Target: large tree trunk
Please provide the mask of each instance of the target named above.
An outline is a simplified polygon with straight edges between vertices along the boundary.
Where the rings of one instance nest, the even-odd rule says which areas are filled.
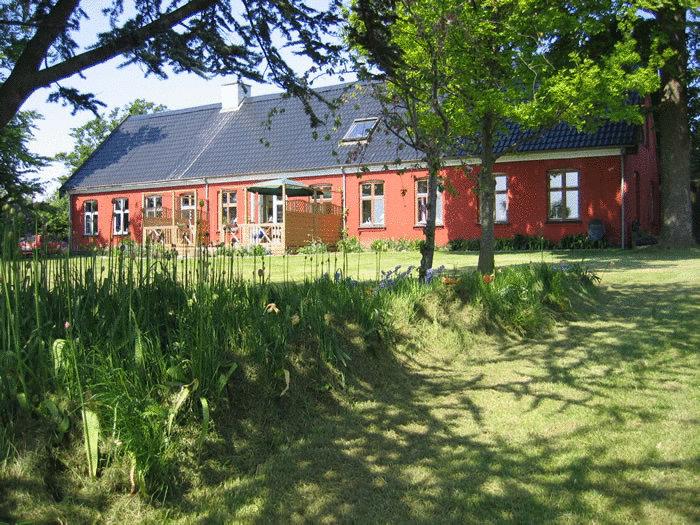
[[[691,203],[690,198],[690,135],[687,108],[687,66],[686,13],[683,7],[668,7],[657,11],[657,18],[661,31],[667,36],[669,46],[676,52],[675,56],[667,61],[661,71],[661,99],[656,111],[656,123],[659,139],[659,150],[661,165],[661,192],[662,212],[661,243],[667,246],[677,247],[693,244]]]
[[[494,260],[495,238],[494,228],[495,212],[495,179],[493,175],[493,168],[495,161],[495,157],[493,149],[493,116],[487,113],[484,119],[481,138],[482,146],[482,165],[479,174],[479,201],[481,229],[480,249],[478,263],[478,270],[483,274],[491,274],[494,270]]]
[[[439,156],[433,153],[429,153],[427,160],[429,173],[428,180],[428,196],[426,224],[424,228],[425,241],[421,248],[421,261],[419,271],[419,277],[421,281],[425,280],[428,270],[432,268],[435,246],[435,234],[436,212],[438,177],[441,165]]]

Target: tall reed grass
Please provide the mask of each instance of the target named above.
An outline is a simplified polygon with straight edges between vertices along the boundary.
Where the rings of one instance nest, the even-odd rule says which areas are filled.
[[[233,253],[213,258],[205,250],[186,258],[134,247],[81,256],[50,257],[39,253],[24,259],[17,252],[17,231],[0,223],[0,453],[6,456],[14,452],[13,434],[27,421],[40,421],[59,442],[82,438],[85,450],[83,473],[94,476],[114,461],[130,462],[132,491],[167,494],[178,454],[185,445],[177,436],[181,425],[198,429],[193,445],[200,448],[219,410],[231,403],[229,389],[242,365],[253,366],[265,381],[288,376],[294,360],[303,353],[341,371],[350,359],[348,339],[360,337],[365,347],[386,348],[394,337],[397,316],[409,321],[418,304],[428,295],[448,286],[437,276],[430,284],[420,284],[410,270],[385,272],[378,283],[359,282],[349,277],[353,264],[347,254],[315,253],[303,256],[309,271],[303,282],[271,283],[269,256],[252,253],[252,263]],[[482,305],[490,316],[530,334],[543,321],[546,308],[564,308],[574,285],[579,286],[587,274],[574,270],[558,270],[542,265],[502,270],[490,284],[475,272],[460,276],[454,289],[464,300]]]

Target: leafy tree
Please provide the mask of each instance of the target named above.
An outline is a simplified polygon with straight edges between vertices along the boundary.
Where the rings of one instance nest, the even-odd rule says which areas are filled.
[[[22,111],[13,117],[9,124],[0,130],[0,208],[6,205],[25,206],[29,198],[40,189],[38,183],[30,178],[30,174],[46,164],[46,159],[29,151],[28,144],[33,135],[34,123],[39,117],[38,113],[27,111]]]
[[[357,0],[352,9],[349,39],[359,52],[366,73],[387,83],[384,105],[391,104],[389,112],[395,115],[405,113],[396,132],[408,136],[434,136],[429,149],[412,142],[426,156],[432,180],[447,156],[477,155],[481,162],[478,178],[480,217],[482,229],[479,270],[490,274],[494,267],[494,232],[495,180],[492,168],[499,157],[518,149],[524,140],[531,140],[547,127],[562,121],[582,130],[592,130],[606,119],[641,122],[640,108],[628,103],[632,93],[648,93],[658,85],[654,67],[641,68],[635,41],[627,35],[592,59],[586,45],[608,29],[607,19],[614,16],[622,27],[630,27],[635,15],[604,2],[577,2],[567,5],[555,1],[525,0],[475,0],[468,2],[454,0]],[[432,219],[426,228],[426,245],[422,266],[432,259],[436,184],[429,184]],[[513,124],[531,133],[517,136],[508,132]],[[429,150],[439,144],[439,152]]]
[[[302,0],[244,0],[237,13],[229,0],[102,0],[103,8],[100,13],[110,24],[110,31],[93,35],[91,44],[82,48],[76,41],[76,35],[87,36],[80,26],[87,16],[82,6],[88,2],[79,0],[6,0],[0,7],[0,130],[9,124],[29,96],[38,89],[54,86],[48,100],[65,102],[77,109],[97,110],[101,103],[92,95],[58,83],[91,67],[117,57],[123,57],[126,63],[139,63],[147,73],[165,77],[167,68],[199,74],[234,74],[256,81],[270,80],[302,99],[311,115],[308,75],[318,74],[318,69],[332,69],[338,57],[339,47],[330,36],[338,20],[336,0],[331,0],[327,10],[314,10]],[[316,65],[300,78],[285,61],[282,50],[308,56]]]

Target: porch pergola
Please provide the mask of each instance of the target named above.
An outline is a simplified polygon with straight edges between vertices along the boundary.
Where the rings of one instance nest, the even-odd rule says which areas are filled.
[[[282,178],[259,183],[247,188],[247,193],[279,197],[282,201],[282,216],[277,218],[277,222],[263,221],[259,218],[258,222],[248,222],[248,213],[244,214],[244,223],[238,225],[239,231],[238,240],[242,246],[263,245],[273,253],[283,253],[288,249],[300,248],[315,240],[328,244],[334,244],[341,238],[342,220],[342,210],[340,206],[325,202],[310,202],[303,200],[289,198],[314,196],[317,190],[302,183],[290,179]]]

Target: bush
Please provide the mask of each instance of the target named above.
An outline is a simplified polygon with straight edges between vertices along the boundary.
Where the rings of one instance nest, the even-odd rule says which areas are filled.
[[[564,249],[587,249],[606,248],[606,240],[594,241],[590,240],[586,234],[576,234],[574,235],[567,235],[562,238],[558,245],[559,248]]]
[[[479,251],[480,247],[480,239],[453,239],[448,242],[448,251]]]
[[[312,240],[308,245],[298,248],[298,253],[308,255],[328,253],[328,247],[325,243],[316,240]]]
[[[346,236],[337,242],[336,247],[338,251],[346,253],[360,253],[364,251],[362,245],[357,237],[348,237]]]
[[[571,299],[574,295],[587,292],[600,278],[580,265],[551,265],[543,263],[501,268],[492,276],[483,276],[478,272],[469,273],[461,278],[455,288],[456,293],[465,301],[483,308],[484,320],[488,323],[495,324],[525,335],[533,335],[538,333],[552,321],[553,313],[569,311],[571,307]]]

